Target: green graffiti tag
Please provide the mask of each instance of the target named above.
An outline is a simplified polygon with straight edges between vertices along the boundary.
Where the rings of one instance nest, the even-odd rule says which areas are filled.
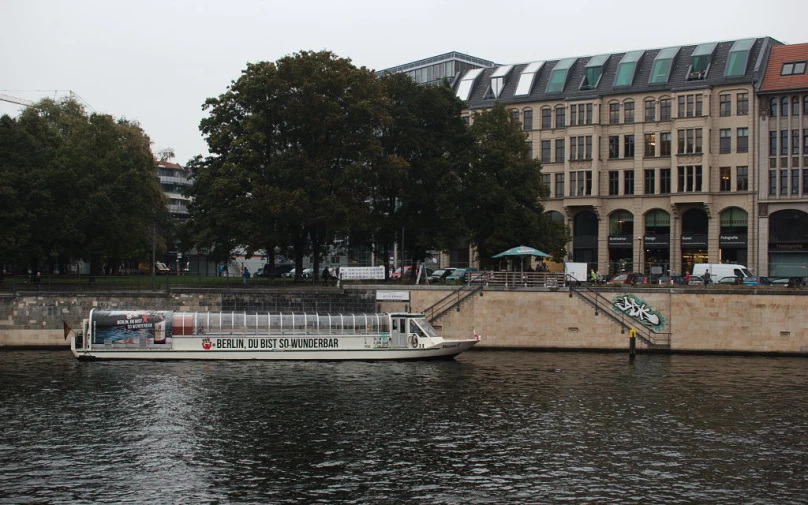
[[[643,300],[632,294],[622,294],[617,296],[612,300],[613,304],[613,309],[617,312],[622,313],[632,318],[642,324],[655,330],[661,330],[665,325],[665,319],[658,311],[654,310],[647,304]]]

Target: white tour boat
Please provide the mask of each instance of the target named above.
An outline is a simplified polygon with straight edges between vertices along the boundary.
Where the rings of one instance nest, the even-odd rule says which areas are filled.
[[[405,360],[450,359],[476,344],[480,336],[465,340],[446,340],[439,336],[432,325],[420,314],[397,313],[336,314],[216,312],[177,312],[173,311],[119,310],[112,311],[93,309],[83,322],[81,333],[73,332],[65,323],[65,335],[71,334],[71,351],[78,359],[141,359],[164,360],[174,359],[233,360]]]

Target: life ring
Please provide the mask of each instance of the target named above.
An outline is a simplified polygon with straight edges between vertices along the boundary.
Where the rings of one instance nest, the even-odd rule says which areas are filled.
[[[410,344],[412,348],[417,348],[418,346],[418,338],[416,334],[412,334],[410,337]]]

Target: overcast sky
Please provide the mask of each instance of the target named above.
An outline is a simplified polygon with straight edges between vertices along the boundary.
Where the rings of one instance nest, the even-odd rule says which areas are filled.
[[[209,0],[178,1],[164,0],[0,0],[0,93],[35,101],[45,96],[60,97],[72,90],[95,111],[138,121],[152,140],[154,152],[173,147],[181,165],[197,154],[207,154],[207,147],[198,130],[204,99],[220,95],[249,62],[272,61],[301,50],[330,50],[360,66],[380,70],[453,50],[501,63],[514,63],[770,35],[783,43],[808,43],[808,0],[712,0],[665,2],[589,0],[567,1],[493,0],[386,2],[382,0],[305,1]],[[0,101],[0,114],[18,115],[20,107]]]

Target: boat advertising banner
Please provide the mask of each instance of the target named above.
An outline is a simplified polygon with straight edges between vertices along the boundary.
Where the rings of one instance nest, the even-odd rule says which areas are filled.
[[[94,310],[90,322],[93,339],[93,343],[98,344],[110,343],[115,344],[161,344],[170,343],[172,334],[172,311],[104,311]]]

